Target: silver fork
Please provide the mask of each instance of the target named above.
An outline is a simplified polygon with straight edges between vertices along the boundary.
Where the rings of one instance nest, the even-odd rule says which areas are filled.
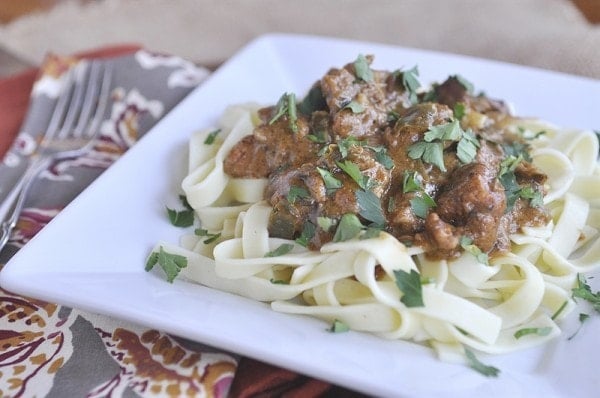
[[[68,71],[61,93],[56,102],[52,117],[36,152],[32,155],[27,169],[16,186],[18,194],[12,197],[12,204],[8,208],[7,216],[0,226],[0,251],[5,246],[13,229],[16,225],[23,208],[29,191],[39,174],[57,160],[79,157],[91,149],[99,132],[99,126],[105,112],[110,96],[110,86],[112,75],[112,68],[106,61],[83,61]]]

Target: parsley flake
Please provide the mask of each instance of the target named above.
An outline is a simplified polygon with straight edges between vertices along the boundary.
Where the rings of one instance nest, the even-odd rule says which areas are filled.
[[[408,307],[423,307],[424,305],[422,294],[421,276],[418,272],[411,268],[410,273],[403,270],[394,270],[395,280],[397,286],[403,294],[400,300],[403,303]]]
[[[401,72],[402,76],[402,84],[405,89],[408,93],[410,102],[414,104],[418,102],[417,90],[419,89],[421,85],[418,79],[419,74],[417,65],[408,70]]]
[[[335,319],[332,323],[331,327],[327,330],[333,333],[340,333],[347,332],[351,329],[350,328],[347,324],[339,320]]]
[[[469,367],[485,376],[490,377],[496,377],[500,374],[500,370],[494,366],[486,365],[479,361],[473,352],[469,349],[465,349],[465,353],[467,361]]]
[[[354,63],[355,73],[356,77],[361,80],[368,83],[374,81],[374,76],[367,59],[363,54],[359,54],[357,58]]]
[[[335,242],[340,242],[350,240],[357,237],[360,232],[364,228],[359,219],[356,215],[351,213],[347,213],[342,216],[339,222],[334,235],[333,240]]]
[[[371,191],[369,190],[365,191],[361,190],[357,190],[355,194],[359,208],[359,214],[365,219],[372,222],[375,225],[379,227],[383,227],[386,221],[381,204],[380,198]]]
[[[184,210],[177,210],[166,207],[168,217],[172,225],[183,228],[193,225],[194,221],[194,211],[187,201],[186,197],[183,195],[179,195],[180,201],[185,208]]]
[[[145,270],[150,271],[157,263],[165,272],[168,283],[172,283],[182,269],[187,266],[187,259],[185,256],[169,253],[165,251],[161,245],[159,252],[152,252],[146,263]]]
[[[359,114],[365,111],[365,108],[359,102],[352,100],[341,109],[347,109],[351,110],[353,114]]]
[[[553,328],[549,327],[532,327],[530,328],[525,328],[517,330],[514,334],[514,338],[518,339],[524,336],[533,334],[539,336],[546,336],[550,334]]]
[[[287,114],[289,122],[289,127],[294,133],[298,131],[297,122],[297,115],[296,98],[294,93],[284,93],[277,102],[275,114],[269,121],[268,124],[271,125],[277,121],[278,119]]]
[[[288,192],[287,199],[289,203],[295,203],[297,199],[303,199],[310,198],[310,194],[306,188],[297,186],[291,186]]]
[[[354,163],[348,160],[343,161],[345,162],[336,162],[337,165],[357,183],[360,188],[367,190],[372,186],[372,180],[367,176],[363,174],[358,166]]]
[[[418,217],[424,219],[426,218],[428,213],[430,209],[436,206],[435,200],[424,191],[420,191],[409,201],[411,208],[412,212]]]
[[[464,250],[469,253],[476,257],[477,261],[482,264],[489,265],[489,259],[488,254],[483,252],[479,247],[473,244],[473,239],[467,236],[461,236],[459,243]]]
[[[590,303],[595,310],[600,313],[600,291],[593,293],[590,286],[586,281],[585,277],[580,274],[578,274],[577,282],[576,286],[572,290],[572,297],[575,299],[579,298],[585,300]]]
[[[310,241],[311,240],[312,240],[315,235],[316,230],[316,226],[312,223],[310,221],[306,221],[303,226],[303,230],[301,234],[295,241],[298,244],[304,247],[307,247]]]
[[[342,187],[342,182],[338,179],[334,177],[332,173],[328,170],[318,167],[317,166],[317,170],[323,179],[327,192],[330,193]]]
[[[264,257],[276,257],[284,255],[290,252],[294,247],[295,246],[289,243],[284,243],[279,246],[275,249],[266,253]]]
[[[217,136],[221,131],[221,129],[217,129],[209,133],[205,139],[204,142],[205,145],[210,145],[214,143]]]
[[[202,242],[205,244],[209,244],[214,242],[221,237],[221,233],[210,233],[207,229],[198,228],[194,230],[194,234],[197,236],[202,237],[206,237],[206,239]]]

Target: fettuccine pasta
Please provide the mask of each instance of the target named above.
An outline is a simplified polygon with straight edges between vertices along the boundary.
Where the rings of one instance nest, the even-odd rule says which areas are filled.
[[[291,238],[274,237],[270,232],[273,208],[265,194],[268,178],[243,178],[230,176],[224,169],[224,161],[237,143],[249,136],[262,123],[256,105],[237,105],[226,110],[219,126],[194,133],[189,146],[189,172],[181,184],[187,200],[201,222],[204,235],[186,235],[179,246],[161,242],[154,250],[182,256],[188,261],[180,274],[187,279],[210,287],[269,303],[274,311],[318,317],[329,323],[342,322],[351,330],[372,333],[387,339],[401,339],[430,344],[445,360],[465,347],[492,354],[506,353],[546,342],[561,333],[559,323],[576,307],[571,292],[581,275],[599,268],[600,242],[597,237],[600,226],[600,175],[597,163],[598,141],[593,132],[561,129],[537,120],[512,118],[505,129],[523,133],[544,132],[527,141],[534,166],[545,174],[543,204],[548,213],[547,223],[523,226],[509,234],[508,250],[491,250],[487,264],[470,250],[455,249],[447,258],[431,256],[426,246],[404,241],[385,229],[374,233],[365,227],[349,239],[332,239],[315,248],[304,244],[295,236]],[[398,283],[399,274],[406,275],[417,273],[422,305],[410,304],[406,286]],[[516,338],[522,330],[537,331]]]

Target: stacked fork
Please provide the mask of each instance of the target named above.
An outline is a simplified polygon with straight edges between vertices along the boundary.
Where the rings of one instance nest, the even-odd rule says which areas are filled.
[[[110,94],[112,72],[111,67],[104,61],[96,60],[94,61],[81,61],[62,76],[62,86],[49,124],[35,152],[30,156],[28,165],[26,170],[11,192],[0,206],[0,215],[3,221],[0,225],[0,251],[6,245],[12,231],[16,225],[31,187],[35,182],[40,173],[58,160],[79,157],[92,148],[99,133],[100,123],[104,117]]]

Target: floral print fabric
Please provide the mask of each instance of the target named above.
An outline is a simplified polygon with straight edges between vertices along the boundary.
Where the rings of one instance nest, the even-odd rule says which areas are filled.
[[[161,397],[190,396],[222,397],[227,395],[237,366],[237,358],[196,343],[174,337],[153,329],[131,324],[114,319],[24,297],[0,289],[0,397],[35,396],[62,397],[115,397],[128,396]],[[92,150],[83,157],[56,162],[42,173],[33,188],[30,197],[8,244],[0,254],[0,267],[93,180],[115,161],[191,90],[207,76],[207,71],[179,58],[139,50],[110,60],[114,65],[110,104],[100,128],[100,135]],[[28,115],[16,139],[0,165],[0,202],[7,196],[27,165],[28,157],[35,149],[49,118],[60,84],[60,77],[71,67],[82,60],[75,57],[48,56],[32,89]]]

